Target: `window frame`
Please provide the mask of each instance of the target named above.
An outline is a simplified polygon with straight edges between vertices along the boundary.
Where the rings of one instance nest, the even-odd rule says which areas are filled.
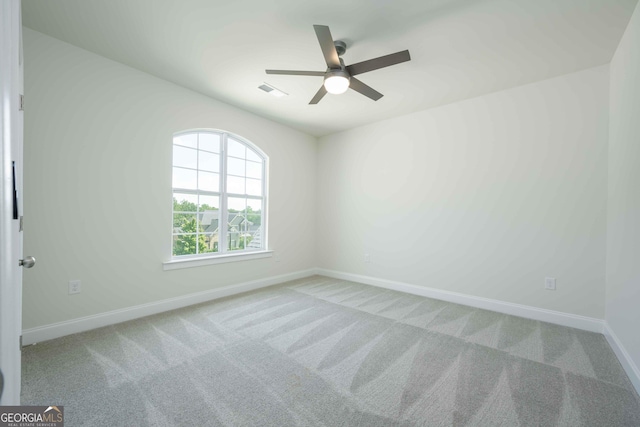
[[[172,139],[171,169],[172,173],[171,194],[172,198],[171,211],[170,255],[169,261],[163,262],[164,270],[253,259],[271,256],[272,252],[268,248],[268,193],[269,159],[266,153],[249,140],[231,132],[215,129],[198,128],[186,130],[174,133]],[[173,202],[175,193],[187,194],[196,196],[205,195],[219,198],[218,237],[218,251],[183,255],[174,255],[174,241],[176,234],[174,230],[174,218],[175,214]],[[197,134],[198,142],[194,150],[201,151],[199,142],[199,134],[212,134],[220,137],[219,186],[219,192],[199,189],[197,184],[195,189],[186,189],[174,186],[173,177],[174,166],[196,171],[196,175],[201,171],[210,172],[200,168],[200,164],[196,164],[195,169],[175,165],[173,150],[176,145],[174,141],[179,136]],[[232,250],[227,249],[228,243],[229,224],[228,199],[233,197],[251,200],[259,200],[261,204],[261,248],[256,248]],[[262,167],[261,186],[261,196],[248,195],[245,181],[245,194],[227,192],[227,180],[229,157],[228,145],[230,139],[242,144],[245,148],[254,151],[260,159]],[[196,205],[196,221],[199,220],[200,199]],[[197,244],[200,235],[204,234],[197,227],[195,234]],[[248,178],[245,164],[244,180]],[[194,233],[184,233],[188,235]]]

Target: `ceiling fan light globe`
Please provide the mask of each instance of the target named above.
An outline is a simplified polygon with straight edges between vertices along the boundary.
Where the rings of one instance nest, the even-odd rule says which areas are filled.
[[[326,76],[324,82],[324,86],[328,93],[335,94],[341,94],[347,91],[349,87],[350,82],[348,77],[344,75],[340,74]]]

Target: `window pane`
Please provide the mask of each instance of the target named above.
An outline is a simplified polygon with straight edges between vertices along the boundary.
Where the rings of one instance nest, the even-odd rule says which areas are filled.
[[[236,250],[241,250],[245,249],[245,246],[250,239],[250,223],[246,220],[244,212],[228,212],[228,230],[227,234],[228,240],[228,249],[233,251]]]
[[[214,172],[219,172],[220,166],[220,156],[216,154],[211,153],[204,151],[198,151],[198,169]]]
[[[259,162],[263,161],[262,160],[262,158],[253,150],[249,148],[247,148],[246,154],[246,158],[249,160]]]
[[[199,171],[198,174],[198,188],[201,190],[215,192],[219,192],[219,174]]]
[[[228,142],[228,155],[231,156],[243,159],[245,158],[245,152],[246,150],[245,145],[229,137]]]
[[[201,211],[214,210],[219,209],[219,197],[217,196],[201,195],[199,197],[200,204],[199,209]]]
[[[205,253],[218,252],[218,243],[219,239],[218,236],[218,232],[214,233],[207,233],[200,236],[199,247],[199,253]]]
[[[229,157],[227,160],[227,173],[233,175],[245,177],[245,161],[240,159]]]
[[[189,134],[186,134],[178,136],[175,136],[173,140],[174,144],[176,144],[192,148],[197,148],[197,134],[193,133]]]
[[[241,212],[245,211],[246,207],[246,199],[244,198],[228,197],[227,207],[230,212]],[[229,218],[229,221],[231,221],[231,218]]]
[[[196,232],[197,229],[196,214],[188,213],[173,213],[173,223],[174,233],[187,233]]]
[[[173,211],[183,211],[196,212],[196,207],[198,198],[197,195],[191,194],[177,193],[173,193]]]
[[[227,233],[227,239],[228,245],[227,250],[232,251],[238,250],[240,249],[239,244],[239,233],[236,231],[231,231]]]
[[[220,135],[211,133],[199,133],[199,150],[205,150],[211,152],[220,153]]]
[[[197,172],[194,170],[185,169],[177,167],[173,167],[173,188],[196,189],[197,185]]]
[[[200,225],[202,233],[210,236],[215,234],[217,236],[220,229],[220,211],[207,211],[199,214],[201,219],[200,221]],[[207,242],[207,246],[211,249],[214,248]],[[202,241],[200,244],[202,245]]]
[[[219,227],[219,210],[210,210],[199,213],[201,231],[205,233],[213,233],[218,231]]]
[[[250,213],[246,215],[246,216],[249,223],[249,230],[253,236],[256,233],[260,227],[262,223],[262,217],[260,214],[254,213]]]
[[[246,164],[246,176],[250,178],[254,178],[261,179],[262,177],[262,163],[253,162],[251,161],[247,161]]]
[[[240,246],[243,241],[241,238],[245,230],[247,223],[245,216],[246,203],[246,199],[229,197],[227,202],[228,206],[227,223],[228,249],[233,250],[244,249]]]
[[[264,247],[262,243],[262,225],[258,224],[254,224],[251,232],[251,236],[246,238],[247,246],[245,249],[261,249]]]
[[[261,214],[262,212],[262,200],[251,199],[247,199],[247,212],[250,213],[256,213]]]
[[[262,195],[262,182],[261,180],[251,179],[246,179],[246,194],[251,195],[259,196]]]
[[[173,235],[173,248],[172,250],[173,256],[188,255],[196,254],[197,249],[196,244],[196,234],[188,234],[184,235]]]
[[[231,176],[227,176],[227,192],[237,194],[245,194],[245,178]]]
[[[262,248],[261,231],[261,226],[262,220],[260,211],[263,203],[259,200],[235,197],[229,197],[227,203],[229,209],[228,216],[228,228],[227,233],[228,245],[227,250],[233,251],[249,249],[258,249]]]
[[[197,168],[197,150],[187,148],[177,145],[173,145],[173,165],[183,167],[190,168],[194,169]]]
[[[219,218],[220,214],[219,207],[219,197],[215,196],[200,196],[200,208],[201,210],[199,214],[201,230],[205,233],[217,233],[219,229]]]
[[[247,213],[246,217],[250,224],[249,230],[251,237],[247,239],[247,249],[262,249],[262,201],[253,199],[247,199],[247,207],[246,211]]]

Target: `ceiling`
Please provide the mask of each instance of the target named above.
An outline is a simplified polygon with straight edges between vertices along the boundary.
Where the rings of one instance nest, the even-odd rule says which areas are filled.
[[[23,22],[25,26],[169,81],[315,136],[321,136],[365,124],[608,63],[611,59],[638,0],[325,0],[321,1],[271,0],[23,0]],[[307,104],[322,84],[322,77],[265,75],[265,68],[324,71],[326,67],[312,24],[329,25],[334,39],[346,41],[348,48],[343,57],[347,65],[409,48],[412,61],[360,75],[359,79],[386,96],[375,102],[353,91],[340,95],[328,95],[317,105]],[[282,98],[273,97],[256,88],[265,81],[290,95]]]

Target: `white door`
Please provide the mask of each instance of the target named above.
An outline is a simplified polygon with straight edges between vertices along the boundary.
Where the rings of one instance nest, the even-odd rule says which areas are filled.
[[[0,405],[20,405],[21,368],[20,344],[22,305],[22,234],[21,230],[22,202],[22,176],[23,114],[21,110],[22,76],[21,15],[21,0],[0,0],[0,144],[0,171],[1,175],[0,198],[0,368],[2,375],[2,394],[0,398]],[[31,262],[23,262],[25,266]]]

